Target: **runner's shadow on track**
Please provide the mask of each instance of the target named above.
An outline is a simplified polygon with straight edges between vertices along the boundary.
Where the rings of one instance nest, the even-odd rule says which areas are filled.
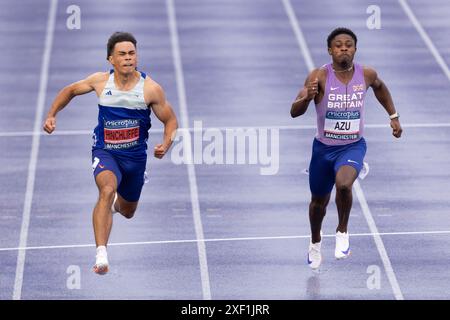
[[[320,276],[318,273],[310,276],[307,281],[306,292],[306,298],[309,300],[315,300],[320,299]]]
[[[321,299],[321,279],[319,279],[327,274],[327,273],[333,269],[333,266],[329,266],[324,268],[322,265],[318,270],[311,270],[311,274],[309,278],[307,279],[306,292],[306,299],[311,300],[317,300]]]

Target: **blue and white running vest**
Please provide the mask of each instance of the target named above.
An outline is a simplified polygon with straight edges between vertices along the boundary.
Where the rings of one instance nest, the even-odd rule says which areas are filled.
[[[107,83],[99,98],[99,103],[98,126],[94,129],[93,140],[93,149],[105,149],[115,155],[122,156],[129,156],[138,159],[146,158],[146,154],[148,135],[148,131],[151,126],[150,113],[151,115],[150,107],[145,103],[144,96],[144,82],[146,77],[146,73],[140,72],[141,76],[134,88],[128,91],[117,90],[114,81],[114,70],[111,70]]]

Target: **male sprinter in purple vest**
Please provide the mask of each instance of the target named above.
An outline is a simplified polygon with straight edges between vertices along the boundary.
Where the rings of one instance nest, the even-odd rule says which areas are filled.
[[[96,245],[96,262],[93,269],[98,274],[108,273],[108,261],[106,248],[112,225],[112,212],[118,212],[128,219],[133,217],[137,207],[143,185],[147,158],[147,147],[148,131],[151,126],[150,118],[151,110],[164,125],[164,133],[163,142],[154,147],[154,156],[161,159],[170,147],[177,128],[177,119],[160,85],[143,72],[137,71],[137,57],[136,40],[132,34],[123,32],[116,32],[109,38],[107,46],[107,59],[113,67],[112,71],[94,73],[85,79],[68,85],[58,93],[49,111],[43,129],[50,134],[56,129],[56,115],[76,96],[95,91],[99,100],[98,124],[94,131],[92,153],[93,172],[99,192],[99,197],[93,212],[93,223]]]
[[[312,156],[309,169],[309,183],[312,196],[309,208],[309,216],[311,228],[311,238],[308,254],[308,264],[313,269],[318,269],[322,260],[321,251],[321,227],[333,186],[336,185],[336,201],[339,222],[336,231],[335,258],[340,259],[346,258],[350,254],[349,239],[347,228],[352,202],[352,186],[363,166],[363,161],[366,151],[366,143],[363,136],[364,130],[364,100],[367,89],[371,86],[377,99],[388,113],[394,137],[399,138],[402,133],[399,117],[388,89],[374,69],[354,63],[353,59],[356,51],[357,37],[352,31],[346,28],[337,28],[331,32],[327,39],[328,51],[332,58],[332,62],[312,71],[305,80],[304,86],[291,107],[291,117],[297,117],[305,113],[311,100],[315,102],[317,117],[317,132],[313,144]]]

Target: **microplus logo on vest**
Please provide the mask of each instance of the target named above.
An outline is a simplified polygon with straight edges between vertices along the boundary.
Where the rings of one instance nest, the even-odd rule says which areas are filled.
[[[171,151],[171,159],[174,164],[234,165],[236,164],[245,165],[260,165],[260,175],[274,175],[278,173],[279,167],[279,130],[275,128],[203,128],[203,121],[194,121],[194,125],[193,129],[179,128],[173,140],[174,144]]]

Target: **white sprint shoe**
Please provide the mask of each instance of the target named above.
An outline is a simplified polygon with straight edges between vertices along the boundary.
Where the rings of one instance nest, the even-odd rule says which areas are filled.
[[[350,254],[351,253],[349,245],[349,237],[348,233],[341,233],[339,230],[336,234],[336,240],[335,255],[336,259],[343,259],[347,258]]]
[[[109,269],[109,265],[107,255],[106,247],[104,246],[99,246],[96,250],[96,262],[93,268],[94,272],[100,275],[103,275],[107,273]]]
[[[314,243],[314,245],[310,240],[308,255],[307,261],[310,268],[314,270],[318,269],[322,261],[322,256],[320,251],[321,249],[321,242]]]

